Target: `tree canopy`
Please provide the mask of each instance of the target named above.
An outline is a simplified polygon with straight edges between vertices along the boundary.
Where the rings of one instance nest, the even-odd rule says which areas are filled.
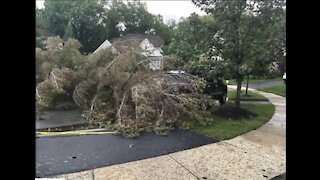
[[[168,44],[171,39],[170,35],[171,31],[170,27],[164,24],[162,17],[159,15],[154,15],[148,12],[145,4],[138,1],[129,1],[126,3],[120,0],[105,1],[97,0],[67,1],[46,0],[44,4],[44,9],[37,10],[37,28],[40,35],[40,29],[45,29],[59,36],[65,40],[69,38],[76,38],[82,45],[80,51],[87,53],[93,52],[105,39],[110,39],[118,37],[122,34],[132,33],[160,35]]]

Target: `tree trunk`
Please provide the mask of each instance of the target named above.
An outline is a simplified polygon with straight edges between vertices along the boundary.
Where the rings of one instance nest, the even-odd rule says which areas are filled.
[[[121,115],[121,111],[126,97],[125,93],[124,95],[121,102],[120,106],[117,113],[117,124],[121,124],[120,125],[122,124]]]
[[[236,108],[239,108],[240,106],[240,100],[241,90],[241,86],[242,80],[240,76],[238,76],[237,79],[237,84],[236,97],[235,104]]]
[[[246,95],[248,95],[248,91],[249,79],[249,74],[247,74],[247,78],[246,89]]]

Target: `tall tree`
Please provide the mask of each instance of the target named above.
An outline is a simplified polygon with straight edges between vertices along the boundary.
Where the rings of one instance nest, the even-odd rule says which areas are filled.
[[[240,100],[241,84],[245,74],[248,70],[252,54],[250,49],[254,47],[253,45],[257,38],[254,36],[257,26],[253,25],[252,20],[260,11],[259,4],[263,3],[265,2],[250,0],[227,1],[221,0],[193,0],[194,4],[204,10],[209,14],[213,15],[216,25],[219,29],[216,34],[218,36],[222,38],[221,48],[222,56],[228,63],[229,68],[231,73],[235,75],[237,82],[237,87],[236,100],[235,104],[238,109],[240,105]],[[265,7],[268,9],[268,5],[272,4],[276,4],[278,2],[284,2],[281,0],[272,0],[274,1],[269,1]],[[259,39],[264,41],[268,40],[266,37]]]
[[[45,9],[44,10],[45,16],[46,18],[47,28],[56,35],[58,35],[66,40],[69,38],[75,38],[79,40],[83,46],[82,45],[81,52],[93,52],[106,37],[105,29],[102,23],[102,20],[104,16],[105,10],[103,1],[96,0],[68,1],[46,0],[44,4]]]
[[[58,35],[64,39],[73,38],[79,40],[82,45],[81,52],[89,53],[94,51],[105,39],[110,39],[118,37],[122,34],[129,33],[136,33],[143,34],[152,32],[156,35],[160,35],[167,43],[171,40],[170,28],[163,23],[163,19],[148,12],[145,4],[139,1],[129,1],[126,3],[120,0],[105,1],[97,0],[86,0],[76,1],[70,0],[66,1],[54,0],[46,0],[44,4],[43,15],[45,19],[46,28],[56,35]],[[124,29],[119,28],[120,25],[124,25]]]
[[[201,54],[206,52],[211,47],[212,41],[211,41],[214,31],[212,28],[212,16],[200,16],[194,13],[187,18],[182,20],[178,23],[176,27],[172,28],[173,30],[171,43],[164,48],[164,54],[173,54],[181,57],[185,64],[192,60],[198,59]]]

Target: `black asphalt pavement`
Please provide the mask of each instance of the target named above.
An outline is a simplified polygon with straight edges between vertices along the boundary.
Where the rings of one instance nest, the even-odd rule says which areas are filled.
[[[45,177],[97,168],[122,163],[154,157],[192,148],[216,142],[215,140],[198,134],[186,131],[174,130],[167,136],[160,136],[153,133],[145,133],[137,138],[126,138],[120,135],[93,135],[71,136],[39,137],[36,140],[36,177]]]

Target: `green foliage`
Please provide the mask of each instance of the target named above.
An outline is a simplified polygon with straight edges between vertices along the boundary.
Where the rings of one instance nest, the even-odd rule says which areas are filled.
[[[70,100],[71,97],[70,94],[73,90],[73,87],[75,83],[74,80],[75,80],[73,71],[67,68],[53,68],[49,75],[47,79],[43,81],[36,86],[36,99],[39,104],[45,107],[56,106],[61,102]]]
[[[216,0],[218,1],[202,0],[193,0],[193,3],[200,7],[213,16],[214,16],[214,22],[215,26],[220,28],[216,32],[215,36],[221,38],[221,41],[213,41],[213,45],[221,52],[221,56],[226,60],[231,76],[236,77],[238,82],[236,102],[236,106],[239,107],[241,82],[245,76],[250,74],[254,71],[260,73],[266,70],[260,67],[267,67],[266,64],[271,64],[275,48],[273,46],[275,41],[272,35],[274,31],[270,29],[274,27],[273,19],[282,19],[276,16],[284,13],[285,1],[280,0],[264,1],[249,1],[245,0],[233,1]]]
[[[79,49],[82,45],[76,40],[70,39],[66,42],[58,37],[47,38],[46,45],[45,49],[36,48],[36,80],[37,84],[36,89],[37,99],[37,103],[39,107],[56,107],[64,103],[68,102],[73,102],[72,97],[75,85],[78,83],[79,77],[77,71],[81,66],[84,62],[84,56],[80,53]]]
[[[214,116],[215,121],[214,121],[208,125],[202,125],[194,120],[190,119],[189,120],[185,119],[185,121],[189,122],[190,126],[190,130],[198,133],[204,135],[211,137],[218,140],[227,140],[245,133],[258,128],[270,120],[273,115],[275,111],[275,106],[271,104],[258,104],[260,105],[252,104],[242,104],[241,107],[257,114],[258,116],[251,119],[245,119],[234,121]],[[228,106],[227,104],[221,107]]]
[[[261,95],[255,92],[251,91],[250,90],[246,96],[245,91],[241,91],[241,100],[248,101],[268,101],[268,99]],[[236,94],[236,92],[234,91],[230,91],[229,90],[228,95],[229,100],[235,100]]]
[[[64,40],[68,40],[68,38],[76,38],[82,45],[81,52],[89,53],[94,51],[105,39],[110,39],[118,37],[122,34],[131,33],[150,34],[159,35],[164,39],[166,43],[170,42],[171,36],[171,28],[164,24],[161,16],[156,16],[148,12],[145,5],[139,1],[129,1],[126,5],[124,2],[117,0],[108,1],[92,0],[68,1],[46,0],[44,4],[45,8],[38,12],[37,21],[39,20],[39,28],[43,23],[43,29],[49,29],[56,35],[63,37]],[[119,24],[122,24],[126,27],[123,29],[119,28]]]
[[[198,59],[199,55],[207,51],[210,46],[213,34],[212,20],[214,19],[210,16],[200,16],[193,13],[188,18],[184,20],[179,22],[173,31],[173,37],[170,44],[164,48],[164,54],[173,54],[178,56],[182,58],[185,63],[190,62],[188,61]]]
[[[211,81],[214,79],[221,78],[223,79],[228,74],[227,67],[227,62],[221,57],[221,53],[218,52],[215,48],[211,48],[211,50],[206,53],[202,54],[199,59],[195,60],[191,60],[190,62],[185,65],[185,69],[187,69],[190,73],[198,75],[206,79],[207,80]]]
[[[74,31],[72,25],[72,21],[69,20],[68,24],[65,30],[65,34],[64,34],[63,38],[65,41],[69,39],[70,38],[75,38]]]
[[[258,90],[272,93],[285,97],[286,97],[286,87],[285,85],[281,85],[279,86],[275,86],[262,88],[256,89]]]
[[[180,70],[184,69],[185,61],[184,63],[183,59],[178,56],[174,55],[169,55],[171,56],[164,56],[164,71],[176,70]]]

